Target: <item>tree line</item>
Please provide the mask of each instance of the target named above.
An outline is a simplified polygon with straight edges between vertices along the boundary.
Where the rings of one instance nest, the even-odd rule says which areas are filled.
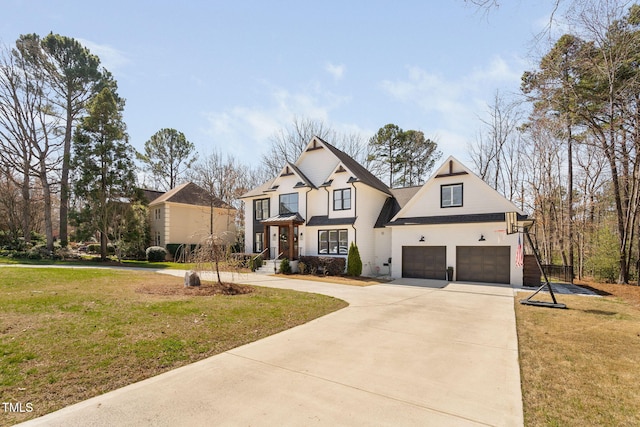
[[[541,254],[546,262],[573,266],[577,276],[596,275],[603,279],[625,283],[638,274],[640,237],[638,210],[640,199],[640,170],[637,161],[640,142],[640,6],[614,1],[573,2],[568,20],[571,30],[557,39],[541,58],[536,68],[523,74],[521,88],[522,98],[510,101],[497,93],[482,134],[470,148],[475,168],[483,179],[537,218],[536,233]]]
[[[160,129],[146,141],[142,152],[137,152],[131,145],[123,118],[125,99],[119,95],[117,83],[112,74],[101,65],[100,59],[74,38],[51,33],[44,37],[33,34],[21,35],[13,47],[2,47],[0,51],[0,247],[22,250],[32,248],[36,234],[44,234],[42,249],[49,255],[73,241],[98,240],[102,259],[107,257],[110,245],[115,246],[119,257],[143,253],[150,240],[147,207],[141,189],[148,188],[167,191],[186,181],[194,182],[207,191],[213,205],[217,198],[237,208],[239,224],[244,221],[240,197],[243,193],[277,175],[286,161],[295,161],[312,137],[318,136],[334,144],[362,163],[372,167],[389,180],[391,186],[420,184],[440,154],[435,143],[418,131],[404,131],[395,125],[387,125],[368,141],[357,134],[338,133],[320,121],[294,118],[292,126],[276,131],[271,139],[271,147],[257,167],[247,166],[232,155],[224,155],[218,150],[202,157],[182,132],[169,128]]]

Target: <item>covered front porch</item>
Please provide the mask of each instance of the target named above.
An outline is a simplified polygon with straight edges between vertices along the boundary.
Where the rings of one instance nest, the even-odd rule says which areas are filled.
[[[291,214],[284,214],[263,220],[265,241],[271,243],[264,250],[263,258],[273,260],[286,258],[292,261],[297,260],[299,256],[299,226],[304,224],[305,220],[297,213]]]

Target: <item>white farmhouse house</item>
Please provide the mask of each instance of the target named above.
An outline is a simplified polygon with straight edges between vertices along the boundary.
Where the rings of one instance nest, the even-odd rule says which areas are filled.
[[[362,259],[364,275],[458,280],[462,281],[522,284],[522,266],[516,262],[517,247],[521,242],[517,234],[505,234],[505,212],[516,212],[521,219],[523,213],[513,204],[489,186],[455,158],[449,157],[436,171],[423,186],[391,189],[349,156],[318,137],[314,137],[295,163],[287,163],[275,178],[243,195],[245,203],[245,252],[262,254],[265,259],[286,258],[294,260],[303,255],[314,256],[346,257],[351,241],[357,244]]]

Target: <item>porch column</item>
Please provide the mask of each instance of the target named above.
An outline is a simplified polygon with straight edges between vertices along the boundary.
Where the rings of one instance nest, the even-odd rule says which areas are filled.
[[[271,259],[270,248],[270,246],[269,225],[268,224],[264,224],[264,228],[263,245],[267,247],[265,249],[263,246],[263,251],[268,248],[268,256],[267,254],[268,259]]]
[[[288,229],[289,249],[289,260],[294,260],[294,225],[292,221],[289,225]]]

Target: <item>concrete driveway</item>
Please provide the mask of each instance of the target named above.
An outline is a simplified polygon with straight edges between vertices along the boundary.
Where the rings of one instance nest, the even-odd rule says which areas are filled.
[[[235,278],[243,283],[308,291],[331,295],[349,302],[349,307],[306,324],[193,364],[85,401],[23,424],[54,426],[203,426],[207,425],[298,426],[316,425],[381,426],[464,426],[471,425],[522,426],[523,420],[512,287],[422,281],[359,287],[286,279],[252,274]]]

